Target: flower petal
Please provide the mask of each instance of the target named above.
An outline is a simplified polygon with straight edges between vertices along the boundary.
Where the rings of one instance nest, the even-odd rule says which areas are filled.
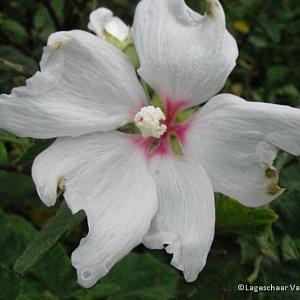
[[[106,24],[105,29],[108,33],[122,42],[128,37],[130,33],[130,29],[129,28],[121,19],[117,17],[112,17],[114,18],[110,22]]]
[[[212,181],[215,192],[220,192],[236,199],[245,205],[252,207],[264,205],[281,195],[284,190],[278,187],[278,174],[272,164],[278,148],[296,155],[300,155],[300,110],[286,106],[263,103],[248,102],[238,97],[228,94],[223,94],[215,97],[211,100],[198,112],[191,131],[188,135],[185,150],[185,154],[203,165]]]
[[[90,14],[90,21],[88,25],[88,28],[99,36],[103,37],[104,35],[104,30],[106,31],[121,42],[125,40],[128,36],[130,32],[129,26],[126,25],[120,18],[116,17],[113,16],[113,12],[106,8],[102,7],[97,9]]]
[[[107,8],[101,7],[97,9],[93,11],[92,11],[89,17],[90,21],[88,24],[88,29],[96,33],[98,36],[103,37],[104,35],[104,28],[106,24],[112,20],[113,16],[113,12]]]
[[[141,67],[138,71],[142,78],[159,93],[162,98],[169,98],[175,101],[190,100],[190,106],[201,104],[216,94],[223,86],[228,76],[234,67],[238,53],[236,42],[226,29],[224,11],[218,0],[207,0],[207,13],[203,16],[189,9],[183,0],[144,0],[137,6],[133,28],[133,33],[135,44],[141,63]]]
[[[57,195],[57,190],[64,187],[64,197],[73,214],[82,209],[86,212],[89,228],[89,234],[81,240],[80,245],[72,254],[72,262],[77,271],[79,283],[85,287],[90,287],[95,284],[98,279],[106,275],[115,264],[141,242],[157,209],[157,200],[155,184],[150,174],[147,170],[146,160],[142,152],[127,140],[124,134],[118,132],[94,134],[73,138],[60,138],[51,146],[37,157],[33,166],[33,178],[42,201],[48,205],[54,205]]]
[[[21,136],[29,136],[37,138],[48,138],[60,136],[76,136],[92,132],[112,130],[130,121],[142,106],[146,105],[146,97],[134,71],[127,58],[117,49],[102,39],[98,38],[92,34],[82,31],[77,30],[73,31],[55,33],[50,36],[41,61],[41,72],[37,72],[32,78],[27,81],[27,86],[13,89],[12,95],[0,95],[0,127]]]
[[[144,244],[151,249],[160,249],[164,247],[164,244],[169,244],[166,249],[168,253],[173,253],[173,258],[171,264],[184,272],[185,279],[190,282],[196,279],[199,273],[205,265],[208,252],[211,246],[214,234],[215,214],[213,189],[209,179],[204,169],[196,163],[187,161],[180,158],[165,157],[155,157],[150,163],[150,167],[158,189],[159,207],[156,215],[152,222],[151,227],[144,239]]]

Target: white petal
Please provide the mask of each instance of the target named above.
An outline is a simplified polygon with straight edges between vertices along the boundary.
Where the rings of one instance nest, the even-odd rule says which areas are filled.
[[[107,8],[101,7],[92,12],[89,17],[90,21],[88,24],[88,29],[89,29],[94,32],[99,36],[103,37],[104,35],[104,28],[106,24],[112,20],[113,16],[113,12]]]
[[[278,148],[282,149],[295,155],[300,155],[300,110],[286,106],[263,103],[248,102],[233,95],[223,94],[215,97],[206,104],[203,109],[198,112],[192,130],[188,136],[184,154],[201,163],[205,168],[212,181],[215,191],[220,192],[236,199],[245,205],[253,207],[266,204],[281,195],[285,191],[277,186],[278,176],[272,166]]]
[[[0,127],[21,136],[29,136],[37,138],[47,138],[61,136],[76,136],[92,132],[112,130],[132,120],[134,116],[146,102],[144,92],[128,59],[117,49],[104,40],[84,31],[74,31],[54,33],[50,36],[41,61],[41,72],[37,72],[32,78],[27,81],[27,86],[13,89],[12,95],[0,95]]]
[[[107,32],[117,39],[122,42],[129,36],[130,30],[128,26],[119,18],[117,17],[113,17],[111,21],[106,24],[105,29]]]
[[[196,279],[199,273],[205,265],[208,252],[211,246],[214,234],[215,214],[213,189],[209,179],[204,169],[196,163],[187,161],[180,158],[162,157],[156,157],[150,163],[150,167],[158,189],[159,207],[156,215],[151,224],[151,227],[144,239],[144,243],[148,248],[157,249],[163,248],[164,244],[170,244],[166,249],[168,253],[173,253],[173,258],[171,264],[184,272],[185,279],[190,282]]]
[[[124,134],[116,132],[110,133],[94,134],[73,138],[61,138],[36,158],[33,167],[33,177],[40,197],[48,206],[55,203],[58,182],[64,185],[64,197],[73,214],[82,209],[85,210],[88,220],[89,234],[81,240],[80,245],[72,254],[72,262],[77,271],[79,283],[85,287],[90,287],[95,284],[98,279],[106,275],[115,264],[141,242],[157,209],[157,200],[155,184],[147,169],[145,155],[126,139]]]
[[[158,92],[162,98],[170,98],[174,101],[185,100],[190,102],[190,106],[202,103],[214,96],[223,86],[228,76],[234,67],[238,53],[236,42],[225,28],[225,18],[222,6],[217,0],[207,0],[209,14],[200,15],[188,8],[183,0],[142,0],[136,10],[133,28],[133,33],[135,44],[141,64],[139,72],[142,78]]]
[[[113,14],[111,10],[102,7],[97,9],[90,14],[90,21],[88,25],[88,28],[99,36],[104,37],[104,30],[108,32],[108,33],[122,42],[123,41],[127,38],[130,32],[129,26],[126,25],[121,19],[117,17],[113,17]]]

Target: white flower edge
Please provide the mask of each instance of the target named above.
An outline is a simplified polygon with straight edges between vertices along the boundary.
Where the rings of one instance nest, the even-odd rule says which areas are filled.
[[[156,183],[158,198],[158,210],[151,223],[150,229],[144,237],[144,244],[151,249],[163,249],[167,244],[166,250],[169,254],[173,254],[171,264],[184,273],[185,280],[189,282],[196,280],[199,273],[205,266],[208,253],[211,247],[214,235],[215,219],[215,215],[214,194],[211,182],[205,170],[201,165],[182,157],[169,156],[171,157],[155,157],[150,161],[149,166],[152,175]]]
[[[89,18],[90,20],[88,24],[88,29],[92,31],[101,37],[105,38],[105,31],[115,38],[121,42],[125,41],[125,40],[130,34],[130,27],[123,22],[120,18],[114,16],[112,11],[104,7],[100,7],[91,13]]]
[[[184,0],[143,0],[137,6],[134,18],[133,35],[135,45],[139,58],[141,66],[138,73],[160,96],[164,100],[168,99],[172,101],[189,101],[188,106],[192,107],[204,103],[220,91],[236,63],[238,52],[237,44],[235,40],[226,29],[225,15],[222,7],[218,0],[207,0],[207,13],[203,16],[193,11],[186,5]]]
[[[194,124],[188,137],[184,149],[184,155],[202,164],[207,172],[212,182],[215,192],[220,192],[237,200],[246,206],[255,207],[264,205],[280,196],[285,191],[278,186],[278,173],[272,164],[277,154],[277,149],[281,149],[294,155],[300,155],[300,109],[285,106],[266,103],[249,102],[236,96],[228,94],[221,94],[208,101],[203,108],[199,110],[194,119]]]
[[[33,77],[27,80],[26,86],[13,89],[10,95],[0,95],[0,127],[21,136],[40,138],[50,138],[62,136],[76,136],[93,132],[113,130],[131,121],[140,108],[147,104],[146,96],[133,68],[127,57],[118,49],[107,42],[90,33],[79,30],[71,30],[73,31],[57,32],[49,36],[47,45],[44,50],[40,65],[42,70],[36,73]]]
[[[58,185],[63,189],[63,195],[71,211],[75,213],[83,209],[87,216],[89,231],[88,235],[82,239],[79,246],[72,254],[72,264],[77,269],[78,281],[82,286],[88,288],[94,285],[101,277],[105,276],[116,263],[125,256],[136,246],[141,243],[145,234],[149,228],[151,221],[157,210],[157,199],[155,183],[148,170],[144,155],[130,142],[125,134],[116,131],[108,133],[97,133],[74,138],[59,138],[35,159],[32,170],[32,175],[40,197],[46,205],[51,206],[56,202]]]

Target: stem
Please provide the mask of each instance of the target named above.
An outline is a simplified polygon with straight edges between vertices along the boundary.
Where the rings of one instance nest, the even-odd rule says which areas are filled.
[[[17,73],[22,75],[26,77],[31,77],[32,75],[29,71],[25,69],[25,67],[19,64],[17,64],[2,58],[0,58],[0,63],[9,68],[13,70]]]
[[[261,255],[257,257],[254,263],[254,269],[252,273],[247,279],[247,281],[251,284],[257,279],[260,272],[260,268],[263,257],[262,255]]]

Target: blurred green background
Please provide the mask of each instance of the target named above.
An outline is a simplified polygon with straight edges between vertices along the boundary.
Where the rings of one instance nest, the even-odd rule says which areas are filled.
[[[51,142],[16,137],[4,131],[0,132],[0,299],[10,300],[61,299],[157,300],[180,299],[202,300],[239,299],[300,299],[300,292],[263,293],[237,292],[237,283],[268,284],[279,285],[300,284],[300,178],[299,159],[280,152],[276,164],[281,171],[281,186],[286,187],[288,191],[268,207],[253,209],[242,207],[233,200],[216,195],[217,219],[215,240],[205,268],[194,283],[188,284],[183,280],[183,276],[169,265],[170,257],[163,251],[151,251],[140,246],[118,264],[108,276],[103,279],[92,289],[86,290],[77,285],[76,275],[69,258],[71,253],[88,230],[82,214],[73,218],[65,207],[59,204],[51,209],[45,208],[38,198],[30,176],[30,167],[35,156]],[[270,102],[298,107],[300,103],[300,5],[298,0],[227,0],[222,2],[227,16],[228,28],[238,41],[240,53],[237,65],[223,90],[251,100]],[[109,1],[18,0],[0,2],[0,93],[9,93],[12,87],[24,84],[27,77],[37,71],[42,49],[49,34],[57,30],[82,29],[86,30],[89,13],[98,6],[109,7],[120,17],[131,25],[137,1],[119,0]],[[203,12],[204,0],[185,1],[195,10]],[[31,241],[31,246],[13,267],[15,262]]]

